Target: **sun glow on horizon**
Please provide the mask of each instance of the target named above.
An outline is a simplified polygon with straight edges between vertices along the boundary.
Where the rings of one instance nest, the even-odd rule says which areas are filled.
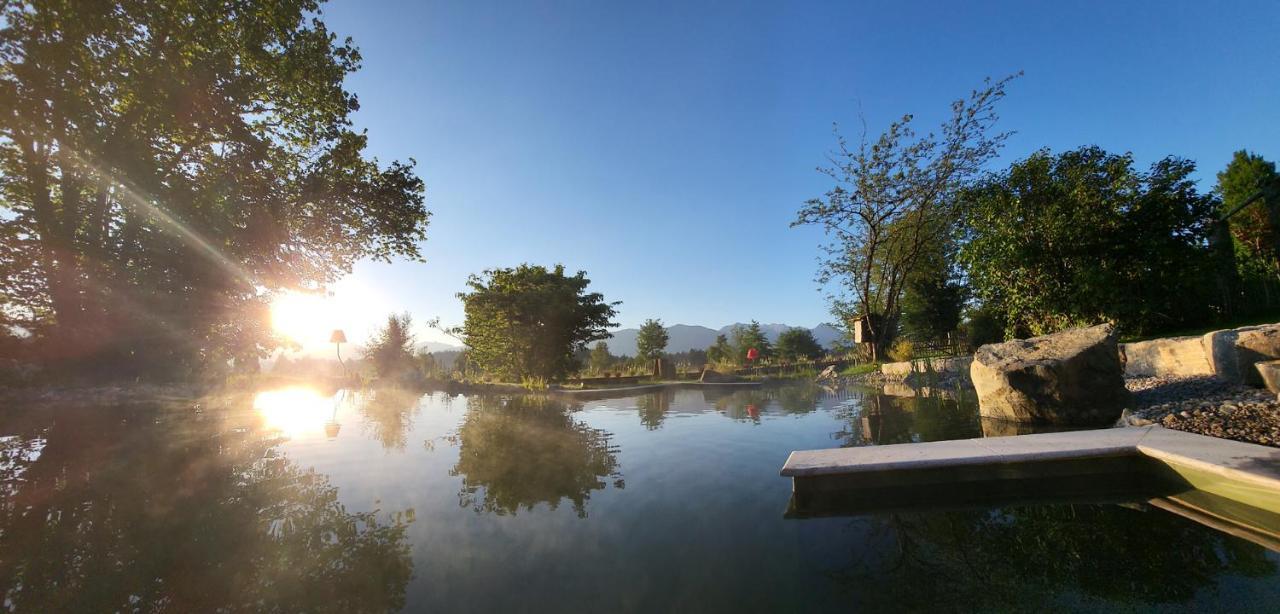
[[[340,327],[335,324],[336,317],[332,298],[323,295],[293,292],[287,292],[277,295],[271,302],[271,319],[274,330],[301,345],[306,345],[327,340],[332,330]]]

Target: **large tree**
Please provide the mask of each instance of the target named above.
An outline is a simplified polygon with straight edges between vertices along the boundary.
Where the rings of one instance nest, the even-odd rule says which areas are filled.
[[[566,275],[562,264],[552,268],[523,264],[517,267],[487,270],[481,275],[472,275],[467,282],[471,291],[458,294],[464,305],[465,319],[463,327],[457,331],[468,347],[469,360],[485,372],[508,381],[520,381],[527,378],[560,379],[579,368],[575,355],[589,343],[609,338],[608,328],[617,324],[610,321],[616,314],[614,307],[620,303],[607,303],[601,294],[586,291],[590,281],[582,270],[572,276]]]
[[[1133,156],[1112,154],[1093,146],[1054,155],[1044,149],[979,183],[962,196],[966,238],[960,253],[970,282],[983,305],[1006,324],[1009,335],[1045,334],[1067,327],[1113,321],[1127,333],[1147,334],[1208,318],[1213,289],[1213,270],[1208,245],[1216,203],[1212,196],[1198,193],[1192,178],[1194,163],[1171,157],[1156,162],[1145,172],[1134,168]]]
[[[668,343],[669,335],[660,320],[649,319],[644,322],[638,331],[637,340],[637,355],[642,358],[651,361],[661,357]]]
[[[608,345],[605,341],[597,341],[592,348],[589,356],[590,366],[591,370],[596,373],[602,373],[608,370],[615,360],[610,351]]]
[[[397,380],[416,374],[417,366],[414,357],[415,336],[412,331],[412,319],[409,313],[389,315],[384,326],[369,339],[364,350],[364,358],[370,363],[378,377],[387,381]]]
[[[758,321],[753,320],[747,325],[736,325],[731,332],[731,337],[734,355],[732,360],[739,364],[745,363],[750,350],[755,349],[758,353],[760,359],[769,358],[773,352],[772,346]]]
[[[833,312],[846,321],[853,316],[866,317],[870,325],[872,358],[878,358],[897,333],[901,299],[908,277],[923,252],[932,244],[942,240],[952,227],[954,194],[981,171],[984,165],[996,155],[1009,133],[991,133],[997,120],[996,105],[1004,96],[1009,77],[996,81],[987,80],[982,88],[972,92],[967,100],[956,100],[951,107],[951,118],[942,125],[939,134],[916,135],[912,127],[913,115],[905,115],[872,142],[864,137],[854,148],[842,137],[837,137],[837,149],[831,156],[833,167],[819,169],[838,183],[824,197],[808,200],[800,209],[792,225],[820,225],[831,239],[818,274],[819,283],[835,285],[831,295]]]
[[[968,293],[956,260],[956,245],[950,236],[930,246],[923,252],[912,271],[908,274],[902,300],[901,332],[908,338],[920,341],[932,341],[944,339],[959,328]]]
[[[251,364],[270,343],[265,304],[275,289],[317,289],[343,275],[359,259],[417,258],[429,216],[411,162],[383,164],[365,157],[366,136],[351,125],[358,98],[344,88],[344,78],[359,67],[361,56],[350,40],[338,40],[319,19],[316,0],[221,0],[164,3],[134,0],[115,2],[7,2],[0,5],[0,237],[0,292],[7,323],[27,329],[48,358],[156,375],[237,358]]]
[[[1246,150],[1236,151],[1227,167],[1217,174],[1216,194],[1221,200],[1220,215],[1227,216],[1240,276],[1245,283],[1246,300],[1261,298],[1261,307],[1270,307],[1273,301],[1272,296],[1280,279],[1280,231],[1276,223],[1280,216],[1280,176],[1274,163]]]
[[[776,341],[774,352],[779,358],[785,361],[793,361],[801,359],[815,359],[821,356],[824,350],[814,336],[811,330],[794,326],[780,333]]]

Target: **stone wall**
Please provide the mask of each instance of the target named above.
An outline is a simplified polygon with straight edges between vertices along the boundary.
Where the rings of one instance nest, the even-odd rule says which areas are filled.
[[[1259,361],[1280,358],[1280,323],[1216,331],[1204,335],[1163,338],[1145,341],[1119,344],[1118,351],[1124,364],[1124,377],[1191,377],[1216,375],[1232,382],[1261,385],[1261,380],[1252,364]],[[972,357],[951,357],[881,364],[880,373],[887,378],[904,379],[914,374],[932,372],[940,374],[957,373],[968,375]]]
[[[947,373],[968,373],[973,356],[963,356],[959,357],[941,357],[883,364],[880,368],[881,375],[898,378],[905,378],[913,373],[926,373],[931,372],[940,374]]]
[[[1209,362],[1201,335],[1180,337],[1164,338],[1131,343],[1120,344],[1119,351],[1124,361],[1126,377],[1181,377],[1213,375],[1214,371]]]

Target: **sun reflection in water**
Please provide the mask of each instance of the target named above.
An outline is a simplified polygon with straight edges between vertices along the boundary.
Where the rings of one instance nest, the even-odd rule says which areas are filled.
[[[341,391],[333,396],[325,396],[312,388],[302,387],[292,387],[281,389],[262,391],[255,396],[252,408],[262,417],[264,428],[271,431],[277,431],[290,438],[314,434],[322,434],[331,439],[337,436],[340,426],[337,421],[337,410],[346,393]]]

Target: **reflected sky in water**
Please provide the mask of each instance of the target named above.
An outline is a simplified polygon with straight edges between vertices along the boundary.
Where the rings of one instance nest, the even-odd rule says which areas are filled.
[[[546,611],[847,611],[851,609],[1052,609],[1249,608],[1280,601],[1279,557],[1256,546],[1141,504],[1057,506],[796,520],[784,520],[791,484],[777,473],[791,450],[981,437],[983,430],[971,401],[939,395],[909,398],[799,384],[756,390],[674,390],[620,399],[580,402],[536,396],[454,396],[390,390],[358,393],[301,388],[266,391],[218,404],[73,408],[17,407],[0,416],[0,585],[7,609],[329,610]]]

